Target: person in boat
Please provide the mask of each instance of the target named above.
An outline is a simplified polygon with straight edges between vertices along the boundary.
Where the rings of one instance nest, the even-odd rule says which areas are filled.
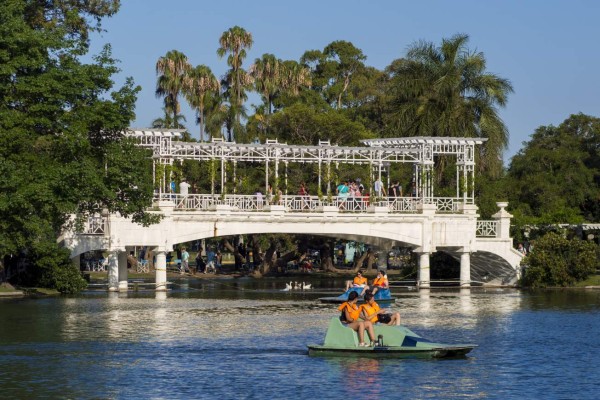
[[[362,290],[360,294],[360,297],[364,295],[366,290],[370,289],[369,288],[367,284],[367,278],[363,277],[362,275],[362,271],[358,270],[356,277],[351,281],[346,281],[346,287],[345,291],[347,291],[351,288],[355,288],[359,287],[363,289]]]
[[[375,301],[372,293],[369,290],[364,297],[365,303],[359,307],[360,313],[360,318],[366,321],[368,321],[372,324],[376,323],[380,323],[388,325],[400,325],[400,315],[398,312],[394,313],[385,313],[379,306]]]
[[[387,289],[389,288],[389,284],[387,276],[383,270],[378,270],[377,276],[374,281],[373,283],[372,290],[372,294],[375,295],[379,289]]]
[[[359,339],[359,346],[363,347],[368,346],[364,339],[364,333],[366,329],[367,331],[371,342],[371,346],[373,346],[375,342],[375,335],[372,323],[368,320],[361,321],[360,318],[361,310],[357,304],[358,298],[358,293],[353,291],[348,295],[348,301],[339,306],[337,309],[343,313],[340,317],[341,322],[358,333]]]

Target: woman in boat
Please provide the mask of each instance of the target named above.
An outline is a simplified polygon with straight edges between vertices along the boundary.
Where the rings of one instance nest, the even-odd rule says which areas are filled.
[[[360,316],[363,320],[368,321],[372,323],[382,323],[388,325],[400,325],[400,315],[398,312],[394,313],[385,313],[374,300],[374,296],[371,292],[367,292],[364,297],[365,303],[359,307],[360,312]]]
[[[358,333],[359,339],[359,346],[363,347],[368,346],[364,339],[364,331],[367,330],[372,346],[374,345],[375,336],[372,323],[368,320],[360,321],[360,309],[357,304],[358,298],[358,292],[351,292],[348,297],[348,301],[343,303],[338,309],[343,314],[340,316],[341,322]]]
[[[346,288],[345,290],[347,291],[351,288],[355,288],[359,287],[363,289],[362,290],[359,296],[363,296],[366,290],[370,289],[367,285],[367,278],[363,277],[362,275],[362,271],[358,270],[356,277],[352,280],[354,281],[346,281]]]
[[[379,289],[387,289],[389,288],[389,284],[387,276],[383,270],[379,270],[377,276],[374,281],[373,284],[372,294],[375,295]]]

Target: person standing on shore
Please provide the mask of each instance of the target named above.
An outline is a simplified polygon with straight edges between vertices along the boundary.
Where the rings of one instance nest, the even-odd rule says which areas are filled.
[[[187,252],[185,247],[182,248],[181,257],[181,268],[180,273],[183,274],[187,271],[189,272],[189,253]]]

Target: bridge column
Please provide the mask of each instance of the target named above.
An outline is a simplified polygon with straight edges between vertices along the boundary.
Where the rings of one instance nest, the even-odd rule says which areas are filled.
[[[418,281],[417,283],[419,288],[430,288],[430,254],[425,252],[420,254],[420,259],[418,275]]]
[[[460,287],[471,287],[470,260],[470,252],[462,252],[460,258]]]
[[[156,251],[155,275],[155,283],[156,291],[167,291],[167,282],[166,259],[166,251]]]
[[[118,254],[116,251],[110,251],[108,255],[108,291],[113,292],[119,291],[118,290]]]
[[[119,251],[118,254],[118,290],[121,291],[127,292],[128,288],[128,281],[127,258],[127,251]]]

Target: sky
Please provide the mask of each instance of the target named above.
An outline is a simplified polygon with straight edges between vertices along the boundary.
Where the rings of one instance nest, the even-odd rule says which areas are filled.
[[[155,96],[156,78],[155,66],[157,59],[171,50],[183,51],[193,66],[201,64],[208,65],[218,78],[228,69],[226,58],[220,59],[216,54],[221,34],[237,24],[253,35],[254,43],[244,63],[246,69],[264,53],[274,54],[277,58],[298,60],[306,50],[322,49],[335,40],[350,41],[366,55],[366,64],[382,70],[394,60],[405,56],[407,48],[416,41],[425,40],[439,45],[442,39],[461,33],[470,35],[468,49],[483,52],[487,61],[487,71],[509,80],[515,89],[506,106],[498,111],[509,130],[510,140],[504,159],[506,165],[539,126],[558,125],[572,114],[582,113],[600,117],[600,2],[592,0],[512,0],[502,1],[480,0],[380,0],[364,1],[350,0],[256,1],[238,0],[216,1],[184,0],[122,0],[121,9],[116,15],[102,22],[105,32],[92,36],[91,53],[97,53],[105,43],[111,44],[114,58],[120,60],[121,72],[114,77],[118,89],[129,76],[142,87],[136,106],[136,119],[130,126],[138,128],[149,128],[153,120],[163,116],[163,101]],[[182,102],[182,113],[186,116],[188,129],[197,139],[199,130],[193,111]],[[250,96],[247,108],[260,102],[258,96]]]

